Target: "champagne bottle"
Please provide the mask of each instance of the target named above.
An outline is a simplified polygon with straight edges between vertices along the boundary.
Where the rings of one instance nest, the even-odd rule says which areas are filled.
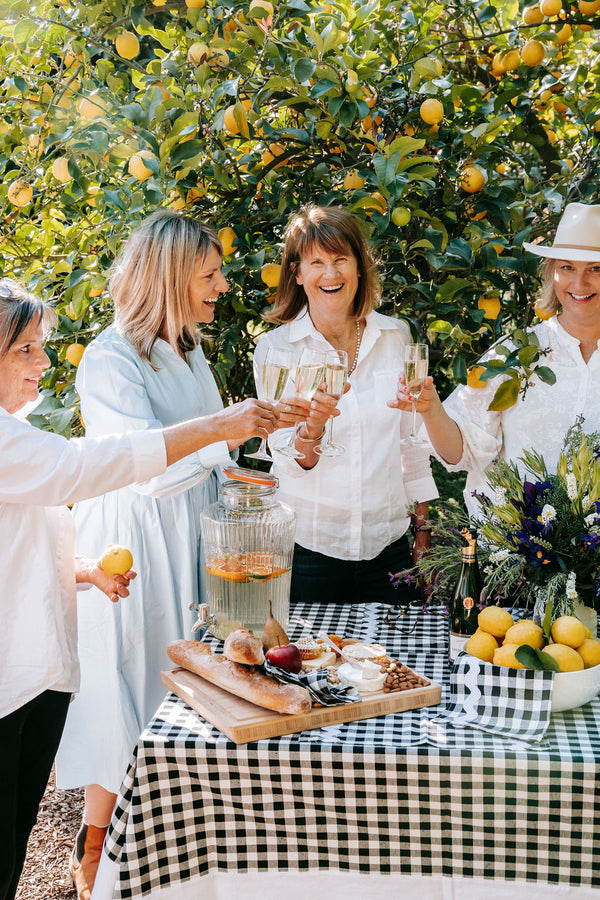
[[[465,529],[463,536],[468,544],[461,549],[462,559],[461,572],[454,588],[449,607],[449,658],[452,663],[464,647],[469,637],[476,631],[480,597],[483,584],[477,560],[477,539]]]

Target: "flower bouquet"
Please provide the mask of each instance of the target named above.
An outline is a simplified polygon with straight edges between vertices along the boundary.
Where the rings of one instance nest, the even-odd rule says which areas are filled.
[[[481,511],[477,518],[469,522],[463,512],[447,513],[434,531],[435,540],[431,553],[416,565],[416,574],[431,578],[442,591],[456,578],[462,528],[469,527],[479,535],[478,557],[488,592],[488,602],[521,607],[543,620],[549,600],[552,604],[552,618],[572,614],[578,603],[597,612],[600,605],[600,433],[584,434],[581,420],[567,432],[555,474],[549,472],[542,455],[533,451],[524,451],[520,459],[522,476],[516,463],[498,459],[488,473],[489,495],[477,494]]]

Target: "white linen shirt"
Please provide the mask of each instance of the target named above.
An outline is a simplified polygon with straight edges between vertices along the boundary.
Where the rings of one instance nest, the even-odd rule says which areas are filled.
[[[400,438],[410,433],[410,415],[387,407],[386,402],[395,397],[398,377],[402,370],[404,348],[411,340],[408,326],[399,320],[374,312],[368,315],[356,367],[349,379],[352,388],[339,401],[340,415],[333,419],[333,440],[345,448],[345,454],[335,457],[321,457],[313,469],[305,470],[294,460],[274,451],[273,473],[279,478],[278,499],[290,505],[297,514],[296,542],[303,547],[340,559],[351,560],[372,559],[406,532],[410,523],[406,508],[412,501],[424,502],[438,497],[431,472],[429,454],[421,449],[400,447]],[[259,393],[267,349],[271,346],[292,348],[296,363],[304,346],[327,350],[332,347],[313,325],[305,309],[293,320],[267,333],[258,341],[254,357],[255,378]],[[272,438],[278,444],[291,430],[276,431]],[[294,395],[291,381],[284,392],[284,397]]]
[[[77,690],[79,679],[76,647],[77,635],[76,618],[75,527],[67,504],[161,474],[166,468],[165,442],[161,432],[154,431],[95,439],[69,440],[49,432],[41,431],[0,407],[0,570],[2,574],[0,593],[0,717],[6,716],[48,689],[69,692]]]
[[[472,388],[461,384],[444,402],[444,408],[457,423],[463,435],[463,456],[455,466],[440,460],[449,471],[468,470],[464,495],[467,508],[471,515],[478,515],[479,505],[472,495],[473,490],[490,494],[485,473],[497,457],[518,463],[522,476],[526,470],[517,462],[524,449],[535,450],[544,456],[549,472],[555,472],[566,431],[575,423],[578,416],[584,416],[583,430],[588,432],[600,429],[600,351],[596,349],[586,364],[581,354],[579,340],[566,332],[560,323],[560,318],[556,316],[531,328],[537,336],[541,347],[551,349],[541,362],[553,370],[556,376],[555,385],[548,385],[534,376],[524,398],[520,396],[515,405],[501,412],[490,411],[488,407],[503,377],[499,376],[488,381],[483,388]],[[484,359],[494,358],[497,354],[492,350]]]

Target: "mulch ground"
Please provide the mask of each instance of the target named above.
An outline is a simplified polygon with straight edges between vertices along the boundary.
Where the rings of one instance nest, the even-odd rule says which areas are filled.
[[[56,789],[53,772],[40,807],[37,823],[30,837],[25,865],[17,893],[17,900],[76,900],[76,894],[68,870],[68,861],[80,823],[83,809],[83,790],[63,791]]]

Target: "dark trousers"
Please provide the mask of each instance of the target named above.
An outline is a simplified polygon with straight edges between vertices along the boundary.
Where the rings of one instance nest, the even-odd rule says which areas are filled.
[[[404,536],[384,549],[377,557],[369,560],[355,561],[341,560],[295,545],[291,585],[291,602],[306,602],[325,601],[335,603],[350,603],[381,602],[391,604],[404,603],[417,597],[416,589],[403,583],[397,588],[393,587],[389,576],[412,567],[412,558],[408,539]]]
[[[25,857],[29,835],[36,822],[39,804],[45,791],[64,726],[71,694],[63,692],[46,691],[9,715],[0,718],[0,900],[11,900],[15,896]]]

